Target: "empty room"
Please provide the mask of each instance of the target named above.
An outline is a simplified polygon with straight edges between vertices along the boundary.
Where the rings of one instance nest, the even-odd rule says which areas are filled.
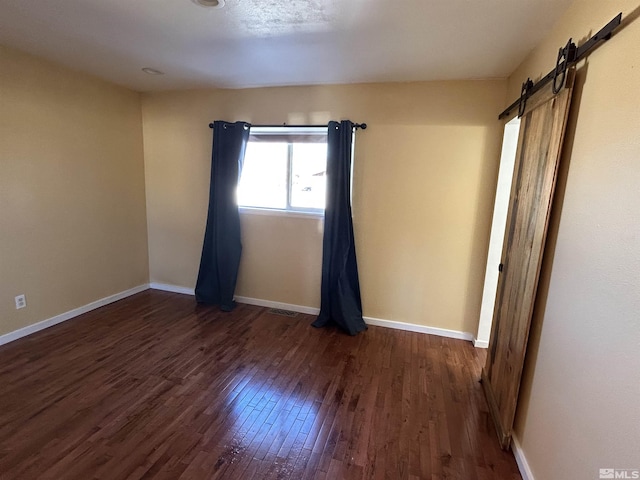
[[[534,480],[640,478],[640,0],[353,0],[171,0],[137,1],[59,0],[55,2],[0,1],[0,479],[273,479]]]

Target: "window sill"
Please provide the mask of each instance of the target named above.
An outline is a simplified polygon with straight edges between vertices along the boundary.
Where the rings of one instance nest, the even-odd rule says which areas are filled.
[[[324,212],[301,211],[283,210],[262,208],[250,207],[239,207],[240,214],[245,215],[255,215],[276,216],[298,218],[303,218],[318,219],[324,217]]]

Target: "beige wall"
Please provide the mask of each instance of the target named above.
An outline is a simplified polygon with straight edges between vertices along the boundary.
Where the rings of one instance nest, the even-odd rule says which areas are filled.
[[[635,21],[594,52],[579,69],[559,181],[556,208],[552,216],[549,244],[546,254],[516,421],[515,431],[536,480],[575,479],[596,479],[600,468],[640,468],[640,122],[637,115],[640,110],[640,21]],[[556,28],[511,77],[509,89],[513,98],[517,97],[520,84],[529,76],[535,78],[552,69],[559,46],[564,45],[569,37],[580,38],[594,33],[621,11],[626,15],[640,5],[639,1],[611,1],[591,0],[577,2],[558,22]]]
[[[502,128],[496,117],[505,101],[506,81],[481,81],[304,87],[152,93],[143,95],[143,119],[151,281],[193,288],[197,274],[206,216],[211,146],[210,120],[220,119],[267,123],[315,124],[345,118],[369,124],[369,129],[357,133],[354,181],[354,219],[364,312],[368,316],[475,333],[477,327]],[[237,295],[313,307],[319,307],[322,224],[316,219],[290,218],[242,215],[244,250]]]
[[[140,99],[138,94],[0,46],[0,335],[85,305],[96,300],[147,282],[148,269]],[[27,308],[15,310],[14,297],[26,293]]]

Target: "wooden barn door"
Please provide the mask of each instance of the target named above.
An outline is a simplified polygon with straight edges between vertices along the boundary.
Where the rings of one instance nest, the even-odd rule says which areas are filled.
[[[503,449],[509,447],[534,304],[559,160],[572,90],[572,75],[568,75],[566,86],[555,96],[550,85],[544,87],[528,100],[527,107],[522,116],[503,248],[491,334],[486,363],[482,373],[482,383]]]

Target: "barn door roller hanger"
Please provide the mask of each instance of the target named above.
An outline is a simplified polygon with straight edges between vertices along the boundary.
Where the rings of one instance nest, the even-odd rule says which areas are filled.
[[[578,48],[570,38],[565,46],[560,48],[557,57],[555,68],[535,84],[529,77],[522,85],[520,98],[514,102],[499,115],[499,120],[509,116],[514,109],[518,107],[518,117],[522,116],[525,112],[527,100],[536,92],[550,82],[553,82],[552,87],[554,93],[557,94],[563,88],[566,78],[567,71],[573,66],[589,54],[592,50],[596,48],[601,41],[605,41],[610,39],[614,30],[621,24],[622,18],[622,12],[615,17],[599,31]]]

